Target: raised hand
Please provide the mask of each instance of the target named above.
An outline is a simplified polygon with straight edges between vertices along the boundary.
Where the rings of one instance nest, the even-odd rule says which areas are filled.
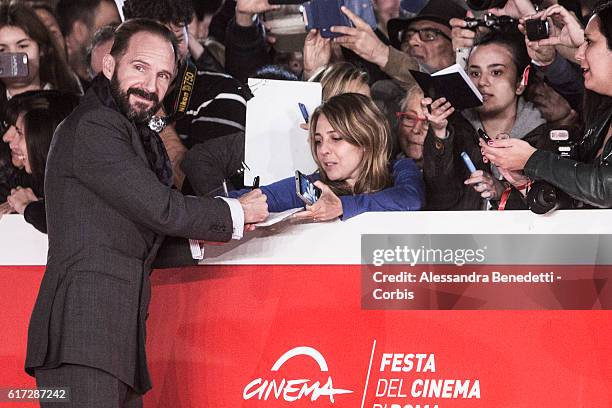
[[[536,11],[534,6],[531,0],[508,0],[505,5],[501,8],[495,8],[487,10],[487,11],[499,16],[506,15],[517,19],[523,17],[533,15]]]
[[[235,15],[235,20],[238,25],[246,27],[251,26],[253,21],[253,16],[256,14],[279,9],[281,5],[270,5],[268,0],[237,0],[236,4]]]
[[[454,109],[450,103],[443,97],[432,102],[431,98],[428,97],[421,100],[421,105],[423,112],[429,123],[430,127],[433,131],[435,136],[442,139],[446,138],[446,133],[448,122],[447,118],[454,112]]]
[[[528,54],[533,60],[542,66],[546,66],[552,64],[556,56],[556,49],[552,46],[541,44],[541,41],[531,41],[525,36],[525,43],[527,48]]]
[[[562,6],[558,5],[554,5],[534,15],[533,18],[537,18],[544,20],[550,18],[553,24],[549,24],[550,37],[546,39],[539,40],[537,45],[544,46],[551,46],[560,45],[572,48],[578,48],[584,41],[584,31],[581,24],[573,13],[570,12]]]
[[[322,38],[317,29],[312,29],[306,36],[303,50],[304,68],[304,80],[308,80],[318,69],[326,65],[330,62],[332,54],[331,45],[331,39]]]
[[[465,20],[457,18],[451,18],[449,22],[451,26],[452,30],[452,45],[454,50],[457,50],[459,48],[469,48],[473,47],[475,36],[476,38],[476,31],[467,28],[467,23]],[[474,16],[472,12],[468,10],[465,18],[473,18]]]
[[[372,29],[366,22],[343,5],[340,10],[351,20],[355,27],[335,26],[331,27],[332,32],[344,34],[343,36],[335,37],[333,41],[351,50],[364,59],[377,65],[382,68],[387,64],[389,56],[389,49],[376,35]]]

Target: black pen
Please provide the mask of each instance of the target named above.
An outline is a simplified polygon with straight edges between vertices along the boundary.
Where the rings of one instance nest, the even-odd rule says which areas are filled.
[[[222,183],[222,186],[224,197],[228,197],[229,195],[229,193],[226,180],[224,179]]]
[[[260,176],[255,176],[254,181],[253,179],[253,184],[252,188],[253,190],[259,188],[260,178]]]

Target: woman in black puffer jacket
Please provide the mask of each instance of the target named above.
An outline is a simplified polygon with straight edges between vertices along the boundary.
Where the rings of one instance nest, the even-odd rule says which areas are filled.
[[[577,147],[578,153],[578,160],[563,158],[554,153],[539,150],[520,140],[495,141],[488,147],[481,139],[480,143],[486,156],[498,166],[513,170],[523,169],[532,180],[540,180],[550,183],[579,201],[591,206],[605,208],[612,207],[612,81],[612,1],[606,0],[597,4],[584,32],[573,15],[560,6],[553,6],[539,14],[544,18],[554,15],[562,19],[565,24],[564,30],[568,35],[540,41],[577,48],[575,56],[583,71],[587,93],[585,101],[585,132]]]

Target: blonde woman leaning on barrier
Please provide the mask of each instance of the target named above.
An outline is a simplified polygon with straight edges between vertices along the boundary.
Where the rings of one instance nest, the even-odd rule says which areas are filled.
[[[423,204],[424,191],[420,172],[412,160],[407,158],[390,163],[388,155],[389,129],[385,118],[369,97],[359,94],[347,93],[332,97],[314,111],[309,132],[311,151],[319,170],[310,177],[322,191],[320,199],[312,205],[306,205],[306,211],[294,217],[315,221],[327,221],[339,217],[345,220],[361,213],[371,211],[406,211],[419,210]],[[303,201],[296,195],[294,178],[290,177],[261,188],[262,193],[266,195],[269,211],[278,212],[293,208],[304,207]],[[229,195],[239,196],[248,190],[240,190]]]

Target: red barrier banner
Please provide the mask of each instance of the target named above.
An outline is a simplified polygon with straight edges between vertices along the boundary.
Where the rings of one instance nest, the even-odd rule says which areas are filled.
[[[362,273],[360,265],[211,265],[188,268],[154,271],[147,344],[153,388],[144,399],[144,407],[321,407],[420,408],[535,407],[543,408],[612,407],[612,311],[598,310],[369,310],[362,308]],[[44,267],[4,267],[0,267],[1,291],[0,388],[34,386],[34,381],[23,372],[28,322]],[[0,406],[35,406],[27,403],[1,403]]]

